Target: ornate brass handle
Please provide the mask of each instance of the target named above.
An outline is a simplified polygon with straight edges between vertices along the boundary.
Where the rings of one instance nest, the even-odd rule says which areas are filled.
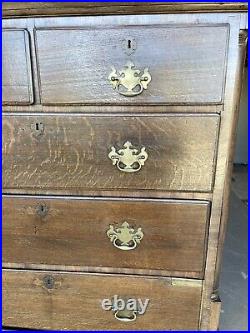
[[[142,240],[144,235],[141,228],[139,228],[136,230],[132,227],[126,221],[122,223],[121,227],[116,227],[112,225],[111,224],[107,232],[107,235],[110,240],[116,248],[126,251],[135,249],[137,246],[141,241]]]
[[[137,315],[136,311],[129,310],[125,309],[126,310],[116,310],[114,313],[115,318],[120,321],[125,322],[131,322],[136,320],[137,319]]]
[[[124,96],[131,97],[138,95],[142,93],[144,89],[146,90],[148,85],[152,79],[147,67],[144,70],[142,74],[140,70],[135,69],[135,65],[129,60],[122,70],[118,71],[112,66],[112,70],[108,78],[114,89],[118,91],[118,93]]]
[[[124,144],[124,148],[117,151],[115,147],[112,146],[110,152],[108,156],[112,161],[113,165],[116,165],[119,170],[125,172],[130,173],[139,171],[144,164],[148,157],[148,155],[145,147],[141,147],[140,153],[138,149],[134,148],[132,144],[128,141]]]

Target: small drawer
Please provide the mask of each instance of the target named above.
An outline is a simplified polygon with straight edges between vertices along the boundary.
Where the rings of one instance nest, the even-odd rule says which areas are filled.
[[[207,26],[199,25],[181,26],[159,24],[153,25],[123,26],[117,25],[110,27],[81,27],[39,28],[35,31],[36,37],[37,60],[39,68],[41,102],[45,105],[68,104],[114,104],[118,105],[137,104],[173,104],[222,103],[225,80],[225,72],[227,56],[228,25],[211,25]]]
[[[3,104],[10,105],[28,105],[33,103],[33,91],[30,52],[29,38],[28,31],[24,29],[3,29],[2,36],[3,41],[2,50],[3,50],[2,57],[3,62],[2,67],[3,72],[2,75],[2,98]]]
[[[152,278],[146,277],[101,275],[77,273],[62,273],[35,271],[19,271],[3,270],[3,286],[2,290],[3,298],[3,309],[2,313],[3,325],[7,326],[51,330],[193,330],[198,331],[202,284],[201,280],[186,280],[166,278]],[[124,301],[127,311],[119,311],[115,305],[118,298]],[[130,308],[128,299],[132,300]]]
[[[152,200],[145,199],[135,200],[115,199],[76,199],[28,197],[15,197],[3,196],[3,263],[17,263],[25,265],[32,264],[60,265],[76,270],[90,269],[97,271],[120,271],[132,273],[136,270],[136,274],[161,274],[165,273],[169,275],[198,278],[202,278],[206,253],[207,235],[209,212],[209,203],[200,201]]]
[[[189,115],[185,116],[176,114],[148,116],[81,116],[76,114],[71,116],[46,114],[41,116],[7,115],[3,116],[3,189],[9,193],[13,190],[19,189],[27,191],[33,190],[37,193],[43,193],[52,194],[56,191],[63,194],[84,194],[86,190],[94,191],[107,190],[151,190],[174,191],[203,191],[208,192],[212,191],[217,145],[217,139],[219,124],[219,115]]]

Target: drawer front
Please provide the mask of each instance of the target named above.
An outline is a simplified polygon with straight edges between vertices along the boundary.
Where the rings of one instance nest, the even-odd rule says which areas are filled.
[[[84,190],[143,190],[147,189],[173,191],[211,191],[213,184],[213,177],[216,153],[217,137],[219,122],[219,116],[215,115],[201,116],[182,116],[173,114],[164,116],[95,116],[83,116],[75,115],[66,117],[62,115],[26,116],[4,115],[3,120],[3,189],[10,191],[12,189],[35,190],[39,193],[53,193],[57,190],[63,193],[84,193]]]
[[[150,26],[119,26],[95,28],[45,28],[36,30],[36,38],[37,58],[39,69],[41,96],[42,104],[139,104],[156,104],[221,103],[223,99],[227,47],[228,25],[212,26],[173,26],[159,24]]]
[[[3,197],[3,262],[8,263],[39,264],[74,266],[83,268],[102,269],[106,271],[113,269],[162,270],[184,276],[203,278],[204,261],[206,250],[207,223],[210,204],[206,202],[165,200],[154,200],[94,199],[50,199],[35,197]]]
[[[2,98],[3,104],[13,104],[28,105],[33,103],[33,97],[32,78],[31,69],[30,52],[28,31],[21,29],[3,29],[2,36],[3,41],[2,50],[2,59],[3,63],[2,70],[3,70],[2,77]]]
[[[9,271],[3,270],[3,324],[9,326],[40,329],[61,330],[140,330],[198,330],[201,295],[201,282],[197,281],[189,286],[171,283],[171,279],[165,278],[160,279],[119,276],[61,273],[57,273],[30,271]],[[102,305],[103,299],[114,300],[115,295],[122,299],[132,298],[136,300],[140,299],[144,303],[149,298],[148,305],[144,314],[126,314],[117,311],[116,316],[113,310],[103,310]],[[127,317],[136,320],[124,322],[115,318],[122,319]]]

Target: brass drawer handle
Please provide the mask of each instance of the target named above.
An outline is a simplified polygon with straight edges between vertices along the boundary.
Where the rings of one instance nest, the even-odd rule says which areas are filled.
[[[139,228],[136,230],[132,227],[126,221],[122,223],[121,227],[116,227],[112,225],[111,224],[107,232],[107,235],[110,240],[116,248],[126,251],[135,249],[137,246],[141,241],[142,240],[144,235],[141,228]]]
[[[118,91],[118,93],[122,95],[127,97],[131,97],[136,96],[142,93],[144,89],[146,90],[148,85],[151,80],[151,76],[146,67],[142,74],[140,70],[135,69],[135,65],[129,60],[122,70],[118,71],[112,66],[112,71],[108,78],[110,82],[114,89]]]
[[[120,171],[130,173],[139,171],[144,164],[148,157],[145,146],[144,148],[143,146],[140,151],[138,149],[134,148],[130,141],[128,141],[124,144],[123,149],[116,150],[116,148],[112,146],[110,152],[108,156],[112,161],[113,165],[116,165],[117,167]]]
[[[116,310],[114,313],[115,318],[120,321],[125,322],[131,322],[136,320],[137,318],[137,316],[136,311],[129,310],[125,309],[126,310]]]

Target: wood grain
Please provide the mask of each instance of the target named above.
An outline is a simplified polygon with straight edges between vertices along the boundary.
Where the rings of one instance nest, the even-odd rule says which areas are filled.
[[[211,303],[211,317],[209,331],[215,331],[219,330],[219,324],[221,308],[221,302],[219,298],[215,300],[212,300]]]
[[[216,2],[211,3],[205,2],[193,3],[181,2],[139,2],[141,3],[133,2],[121,2],[117,3],[113,2],[109,3],[101,2],[90,3],[78,2],[24,2],[20,3],[16,2],[4,2],[2,8],[3,17],[47,16],[76,15],[115,15],[144,14],[148,13],[152,14],[177,13],[194,13],[207,12],[211,13],[215,12],[246,12],[248,8],[248,4],[245,2],[232,2],[230,3],[226,2],[222,3]]]
[[[225,101],[224,110],[222,114],[218,150],[217,168],[216,173],[211,214],[207,256],[205,274],[205,278],[203,287],[201,313],[201,321],[200,330],[209,330],[213,322],[212,313],[211,295],[218,290],[218,270],[219,266],[227,219],[226,217],[228,208],[228,188],[230,180],[230,172],[232,157],[232,151],[238,110],[238,106],[240,90],[240,84],[242,77],[242,64],[244,60],[245,48],[246,44],[242,42],[242,35],[239,29],[239,22],[234,16],[230,31],[229,54],[227,75],[225,91]]]
[[[220,236],[218,244],[218,249],[215,274],[214,292],[217,292],[219,287],[219,275],[221,267],[222,258],[223,252],[223,247],[227,229],[227,225],[229,216],[229,210],[231,187],[231,183],[233,168],[235,152],[235,148],[237,131],[237,126],[240,108],[239,107],[243,81],[242,79],[244,71],[244,62],[246,56],[246,52],[248,33],[246,30],[241,30],[239,37],[239,60],[238,69],[239,73],[236,82],[235,80],[237,86],[235,96],[235,111],[232,131],[231,133],[230,144],[231,146],[229,151],[228,160],[228,164],[226,181],[224,186],[223,199],[222,209],[221,216],[221,221]]]
[[[74,4],[52,3],[15,3],[5,4],[5,15],[13,15],[19,18],[3,20],[3,27],[9,29],[26,29],[30,33],[34,87],[35,104],[27,106],[17,105],[5,105],[4,110],[11,113],[15,111],[19,121],[12,122],[7,113],[7,130],[4,126],[5,135],[3,148],[5,152],[4,158],[8,163],[4,164],[5,172],[3,179],[7,185],[4,189],[4,193],[55,194],[71,194],[95,196],[111,196],[131,197],[194,199],[202,199],[212,201],[211,208],[211,218],[209,222],[208,247],[204,280],[202,290],[202,299],[200,313],[199,330],[206,330],[217,329],[219,310],[219,304],[211,302],[211,296],[218,287],[218,276],[221,251],[223,242],[227,216],[227,201],[229,189],[230,166],[231,162],[233,133],[236,125],[237,106],[239,97],[242,61],[245,48],[242,41],[242,29],[247,29],[247,14],[239,11],[247,9],[247,4],[242,3],[178,4],[171,5],[162,3],[161,4],[147,3],[134,5],[130,3],[110,4],[99,3],[91,4],[78,3]],[[223,104],[183,105],[183,102],[178,105],[135,105],[129,104],[125,105],[76,105],[41,105],[40,101],[38,79],[37,75],[38,69],[33,37],[33,30],[45,28],[49,31],[68,28],[76,31],[91,27],[105,30],[113,26],[125,27],[129,26],[158,26],[171,27],[176,30],[178,26],[193,28],[197,25],[205,27],[227,27],[230,31],[228,38],[226,61],[226,73],[225,87],[222,100]],[[132,117],[137,118],[141,115],[143,119],[146,114],[151,117],[157,118],[161,112],[165,120],[166,112],[175,112],[177,117],[182,117],[184,113],[192,113],[191,117],[196,113],[220,113],[220,126],[218,142],[218,155],[216,166],[211,173],[212,180],[210,188],[206,170],[204,173],[206,181],[201,177],[201,188],[194,192],[193,187],[197,188],[195,180],[190,183],[185,175],[183,185],[175,179],[174,190],[166,190],[166,182],[160,189],[155,178],[149,178],[153,175],[159,179],[169,171],[169,165],[159,172],[159,161],[165,161],[165,157],[159,159],[159,152],[153,156],[157,156],[158,174],[150,167],[151,171],[148,177],[152,185],[142,191],[143,181],[139,183],[129,182],[125,185],[131,184],[125,188],[111,188],[114,184],[113,182],[109,188],[84,188],[80,180],[76,187],[63,187],[63,180],[54,173],[50,163],[46,168],[43,163],[50,152],[47,142],[48,138],[60,148],[52,151],[56,162],[55,166],[59,171],[68,176],[67,168],[60,158],[64,156],[71,156],[67,146],[57,143],[65,140],[60,129],[65,125],[54,126],[56,121],[50,123],[50,134],[47,133],[47,125],[42,136],[35,139],[30,130],[30,121],[41,117],[40,113],[52,112],[44,117],[43,120],[52,117],[58,118],[53,114],[58,112],[58,116],[68,118],[67,113],[73,113],[72,118],[75,112],[79,118],[81,113],[87,113],[86,118],[90,119],[93,113],[103,114],[103,119],[107,115],[111,117],[110,113],[119,120],[122,112],[126,118],[128,112]],[[147,125],[147,136],[150,140],[150,145],[155,139],[158,143],[155,147],[161,146],[163,151],[168,147],[167,153],[171,153],[170,160],[173,160],[174,152],[178,146],[178,161],[183,161],[183,154],[180,159],[181,146],[175,145],[171,150],[169,145],[172,139],[178,137],[183,140],[185,151],[190,152],[190,161],[195,155],[195,166],[204,166],[207,162],[197,164],[197,160],[209,155],[202,150],[208,145],[205,139],[208,130],[212,132],[209,121],[206,128],[196,122],[197,126],[191,126],[189,135],[180,135],[180,131],[172,129],[167,141],[162,133],[163,142],[158,134],[156,138],[152,133],[151,127]],[[12,318],[13,306],[5,307],[4,318],[13,322],[15,327],[25,326],[25,317],[19,310],[24,304],[26,292],[18,296],[19,301],[15,304],[15,286],[19,286],[19,272],[15,272],[15,278],[12,283],[11,300],[15,310],[18,315],[16,320]],[[137,138],[137,143],[143,143],[142,131],[138,131],[138,126],[127,127],[125,132],[126,123],[122,125],[118,122],[124,134],[115,134],[115,143],[119,145],[119,139],[127,134],[129,129],[133,128],[133,138]],[[84,136],[85,144],[82,144],[82,131],[78,130],[76,125],[76,134],[72,136],[71,147],[77,146],[77,151],[82,152],[81,147],[83,146],[86,154],[87,144],[91,141],[88,135]],[[18,263],[4,263],[6,267],[15,267],[20,269],[20,276],[24,274],[21,270],[26,268],[33,269],[48,269],[46,265]],[[189,312],[183,311],[177,324],[183,323],[178,329],[182,329],[185,322],[190,320],[190,315],[194,310],[194,303],[189,303],[188,308]],[[31,322],[34,329],[40,309],[33,317],[29,313],[35,303],[33,298],[28,308],[28,319],[26,326]],[[180,274],[176,271],[163,271],[147,270],[147,274],[165,275]],[[62,270],[66,269],[81,270],[79,266],[51,265],[51,270],[58,269]],[[159,312],[159,324],[167,320],[166,312],[163,307],[163,312]],[[74,171],[75,160],[66,159],[70,169]],[[153,328],[156,329],[157,315],[150,318],[150,325],[155,325]],[[46,308],[47,313],[54,311],[54,304],[52,301]],[[200,61],[198,55],[192,59],[192,69]],[[40,15],[48,16],[59,15],[69,15],[69,17],[32,17]],[[20,121],[25,114],[33,111],[33,115]],[[149,12],[154,13],[158,11],[169,14],[154,15],[148,15]],[[124,268],[122,274],[131,274],[132,270]],[[115,183],[121,183],[125,180],[118,176]],[[208,136],[208,142],[215,138],[215,134]],[[125,15],[131,13],[142,13],[147,15]],[[120,15],[112,16],[102,16],[106,14],[112,14],[112,12]],[[182,15],[176,15],[175,10],[183,11]],[[183,59],[182,48],[177,56]],[[118,272],[113,266],[108,272]],[[137,270],[137,274],[144,274],[145,270]],[[42,188],[40,176],[35,180],[37,174],[41,175],[42,170]],[[186,144],[186,138],[190,138],[190,145]],[[168,177],[175,178],[172,171]],[[38,171],[32,167],[34,161]],[[58,177],[58,188],[54,177]],[[182,272],[183,276],[188,277],[187,272]],[[96,140],[90,148],[96,147]],[[198,171],[192,168],[194,172],[194,178]],[[191,146],[197,146],[197,152],[194,147],[189,151]],[[71,15],[81,15],[73,19]],[[188,164],[185,159],[184,163],[185,169]],[[202,192],[205,188],[209,188],[208,192]],[[91,271],[91,266],[83,268]],[[30,18],[21,17],[22,15],[31,16]],[[201,11],[210,11],[209,15]],[[214,144],[214,151],[217,151],[217,146]],[[153,152],[159,151],[150,147]],[[53,181],[53,189],[49,184]],[[189,190],[185,190],[187,182]],[[164,322],[163,329],[168,326]],[[164,295],[161,291],[161,301]],[[57,319],[57,314],[51,320]],[[215,36],[216,41],[221,37]],[[39,161],[38,155],[43,156]],[[204,142],[203,147],[199,142]],[[88,161],[93,161],[92,156]],[[13,174],[15,179],[10,179]],[[64,198],[69,201],[69,196]],[[105,267],[102,272],[107,272]],[[82,44],[78,48],[82,50]],[[26,139],[23,139],[23,131]],[[44,305],[42,312],[46,310]],[[43,321],[43,315],[39,319]],[[94,16],[83,16],[86,14]],[[83,60],[80,56],[79,62]],[[56,133],[53,132],[56,126]],[[240,33],[240,43],[238,42]],[[53,175],[49,175],[51,170]]]
[[[2,100],[3,104],[28,105],[33,103],[33,92],[31,68],[30,56],[29,41],[28,31],[24,29],[3,29],[2,34],[3,42],[2,49],[3,47],[2,60],[3,64],[2,83]]]
[[[201,283],[197,282],[193,284],[180,286],[172,284],[170,279],[165,278],[157,279],[146,277],[142,278],[136,277],[81,274],[30,271],[13,271],[3,270],[3,324],[7,326],[55,330],[164,330],[197,330],[198,326],[201,292]],[[125,297],[140,298],[144,301],[146,297],[150,299],[148,307],[144,315],[140,315],[135,322],[122,323],[115,319],[112,311],[104,311],[101,307],[102,299],[111,298],[115,295]],[[44,285],[43,278],[49,275],[54,278],[54,288],[48,290]]]
[[[184,276],[190,275],[197,278],[202,278],[206,251],[206,240],[208,223],[209,204],[204,202],[164,200],[113,200],[97,199],[93,200],[77,199],[64,199],[32,197],[7,197],[3,197],[3,262],[30,264],[37,264],[75,266],[94,271],[96,267],[106,268],[106,272],[113,268],[120,272],[125,269],[138,275],[137,268],[141,274],[144,270],[162,270],[176,272],[174,275]],[[135,250],[123,251],[115,247],[106,234],[110,225],[119,226],[126,220],[136,231],[140,226],[145,236]],[[41,215],[38,210],[39,205],[43,205],[45,213]]]
[[[45,191],[53,194],[54,188],[73,194],[75,190],[83,194],[86,189],[98,190],[102,189],[111,190],[129,189],[134,190],[196,191],[211,191],[213,184],[213,175],[215,164],[217,136],[219,121],[219,117],[215,115],[199,116],[180,116],[176,115],[156,116],[88,116],[84,117],[77,115],[65,117],[64,115],[21,116],[5,115],[3,119],[3,185],[4,193],[13,188],[26,189],[36,189],[41,192]],[[122,148],[126,141],[130,141],[134,145],[140,149],[145,146],[149,156],[145,164],[139,172],[127,173],[118,170],[108,157],[111,147]],[[42,133],[36,131],[36,124],[44,126]]]
[[[36,29],[36,39],[37,57],[40,85],[41,103],[46,105],[55,104],[156,104],[221,103],[223,98],[228,32],[228,25],[210,26],[197,25],[192,27],[158,25],[130,26],[114,26],[113,27],[69,28]],[[128,97],[123,96],[113,89],[109,81],[108,77],[112,70],[113,65],[118,72],[123,69],[128,60],[134,62],[136,69],[142,70],[148,68],[153,80],[148,84],[148,89],[138,96]],[[135,51],[131,56],[126,55],[123,49],[123,45],[125,38],[134,38],[137,46]]]
[[[135,105],[93,105],[49,105],[33,104],[28,106],[14,105],[9,106],[7,105],[3,105],[2,112],[21,113],[68,113],[66,114],[75,113],[91,114],[96,113],[111,114],[122,113],[126,114],[127,113],[139,113],[143,114],[148,113],[148,114],[163,113],[204,113],[213,114],[211,113],[220,114],[223,110],[223,104],[197,105],[157,105],[140,105],[139,107]]]

